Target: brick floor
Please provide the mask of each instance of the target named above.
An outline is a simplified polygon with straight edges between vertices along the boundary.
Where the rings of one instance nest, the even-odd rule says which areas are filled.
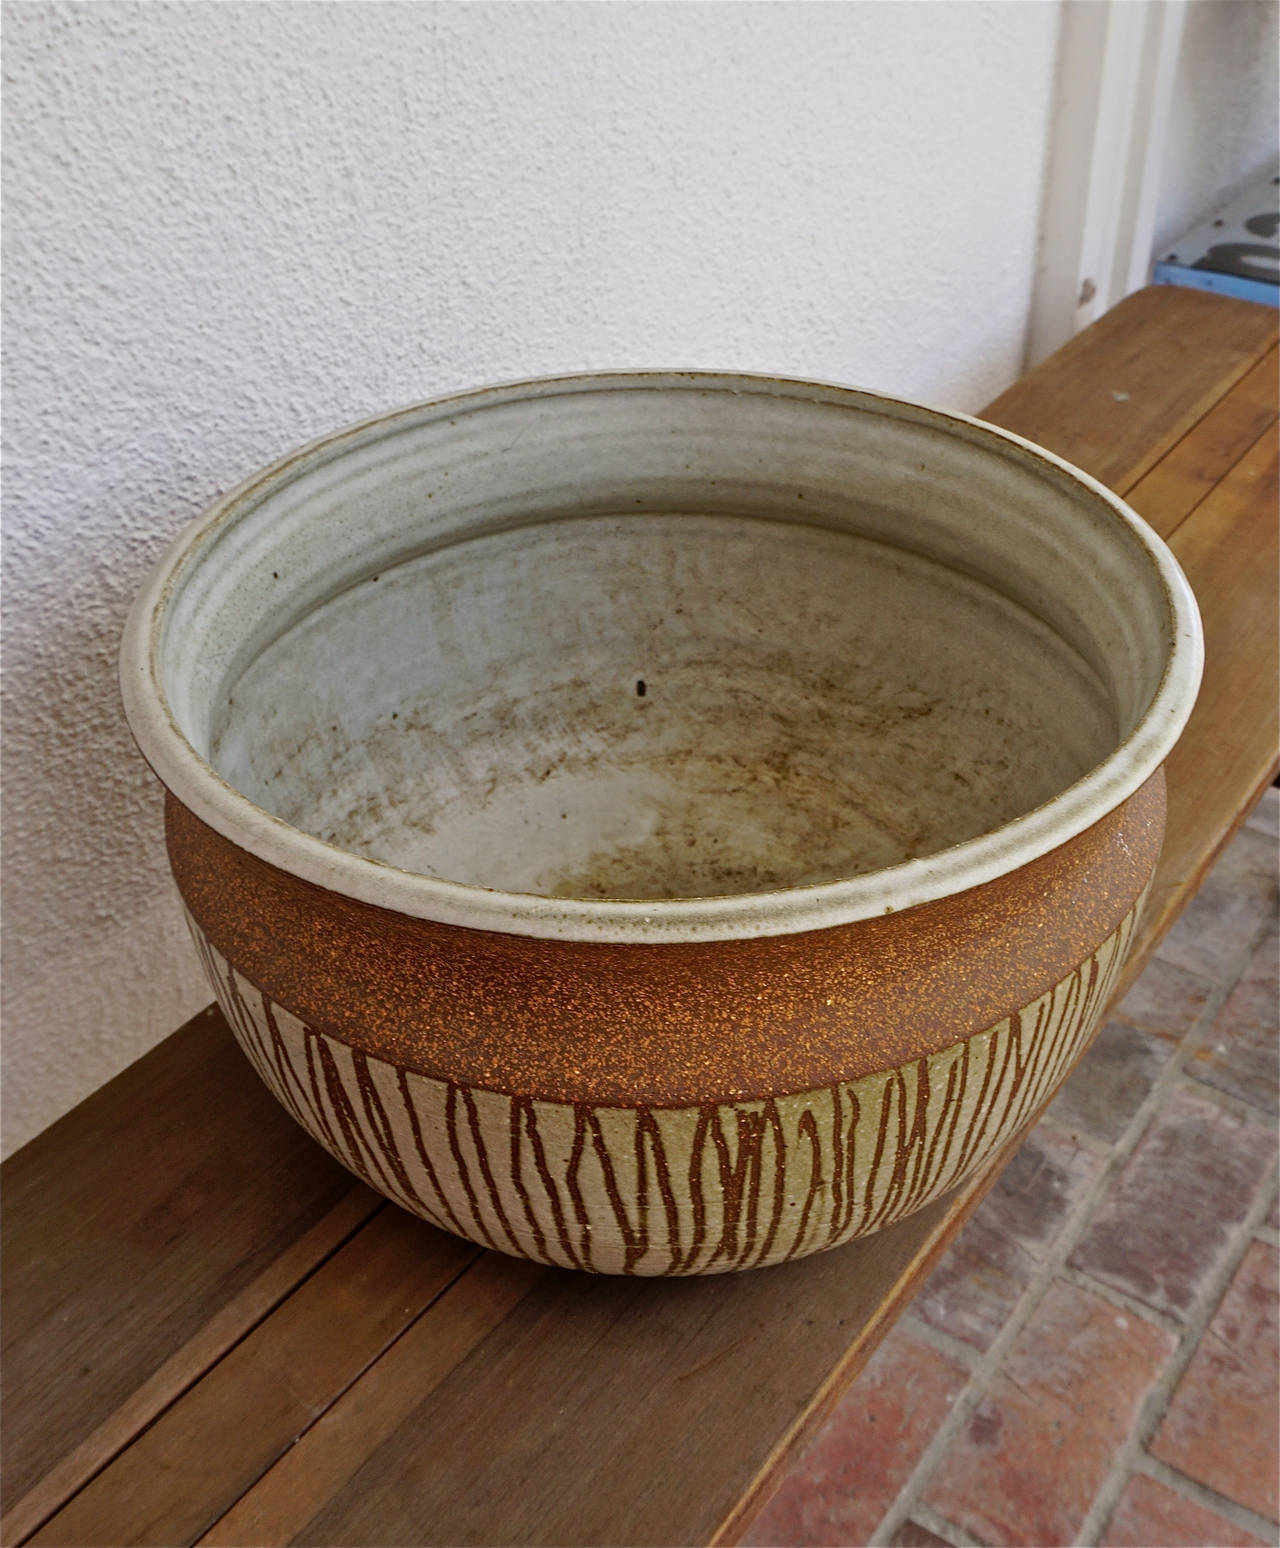
[[[1139,978],[1115,1008],[1114,1017],[1132,1026],[1158,1035],[1174,1043],[1180,1042],[1198,1018],[1215,986],[1206,979],[1156,955],[1149,963]]]
[[[1196,1052],[1191,1068],[1195,1078],[1273,1115],[1280,1111],[1280,933],[1273,929],[1261,940],[1245,972],[1215,1018],[1204,1048]]]
[[[968,1367],[926,1345],[899,1325],[887,1336],[821,1432],[802,1455],[742,1540],[749,1545],[829,1545],[834,1548],[865,1541],[894,1501],[923,1448],[968,1380]]]
[[[1246,826],[1236,835],[1185,912],[1169,931],[1159,949],[1158,958],[1218,984],[1232,982],[1238,954],[1249,949],[1276,912],[1277,892],[1276,844],[1270,835],[1253,826]]]
[[[974,1409],[923,1495],[929,1505],[987,1544],[1073,1544],[1116,1452],[1133,1426],[1142,1403],[1176,1344],[1172,1335],[1071,1284],[1054,1281],[982,1399]]]
[[[1101,1029],[1088,1053],[1049,1108],[1049,1116],[1072,1130],[1112,1143],[1119,1139],[1148,1095],[1175,1045],[1152,1032],[1114,1018]]]
[[[1280,840],[1280,799],[1277,799],[1277,793],[1274,787],[1263,798],[1246,819],[1246,825],[1268,835],[1274,840]]]
[[[1151,1448],[1152,1454],[1194,1479],[1272,1520],[1280,1513],[1280,1342],[1277,1319],[1280,1315],[1280,1253],[1267,1243],[1252,1243],[1183,1376]]]
[[[1277,1274],[1280,1200],[1272,1204],[1258,1238],[1249,1234],[1276,1181],[1277,1033],[1275,1028],[1280,790],[1271,790],[1221,857],[1204,886],[979,1210],[747,1534],[754,1545],[886,1543],[903,1548],[1104,1543],[1119,1548],[1220,1548],[1280,1542]]]
[[[1185,1320],[1232,1245],[1233,1229],[1242,1223],[1256,1195],[1273,1177],[1278,1143],[1273,1124],[1252,1122],[1222,1108],[1212,1098],[1185,1084],[1172,1093],[1107,1193],[1070,1260],[1072,1266],[1158,1310]]]
[[[892,1548],[951,1548],[947,1541],[914,1520],[907,1520],[898,1530],[892,1538]]]
[[[1130,1481],[1112,1516],[1102,1541],[1106,1548],[1256,1548],[1273,1548],[1266,1540],[1228,1521],[1217,1512],[1142,1474],[1136,1474]]]
[[[1071,1137],[1043,1125],[1032,1132],[918,1296],[912,1310],[929,1325],[981,1350],[989,1347],[1041,1265],[1063,1222],[1100,1174],[1103,1164],[1099,1157],[1081,1149]]]

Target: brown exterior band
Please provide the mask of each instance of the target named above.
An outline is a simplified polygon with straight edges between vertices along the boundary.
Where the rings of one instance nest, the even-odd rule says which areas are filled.
[[[548,1101],[668,1107],[807,1091],[900,1066],[982,1031],[1053,987],[1119,928],[1155,869],[1164,827],[1165,781],[1159,769],[1131,798],[1084,833],[1006,877],[903,912],[821,931],[722,942],[649,945],[546,940],[462,928],[404,916],[327,891],[259,860],[207,827],[170,795],[165,812],[171,865],[187,907],[211,943],[246,979],[316,1030],[403,1069],[463,1085]]]

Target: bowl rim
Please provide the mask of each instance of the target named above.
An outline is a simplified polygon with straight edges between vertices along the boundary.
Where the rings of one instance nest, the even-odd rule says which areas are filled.
[[[650,944],[743,939],[831,928],[913,907],[990,882],[1076,837],[1134,793],[1160,767],[1191,714],[1204,665],[1200,615],[1189,583],[1165,542],[1126,503],[1089,474],[1027,439],[976,418],[862,388],[798,377],[736,371],[642,370],[573,373],[511,381],[432,398],[353,422],[285,454],[216,500],[181,532],[149,574],[130,611],[120,648],[120,683],[127,721],[143,757],[173,796],[215,831],[259,859],[321,888],[394,913],[467,928],[546,939]],[[710,897],[652,900],[555,898],[448,881],[353,854],[293,826],[260,807],[219,775],[185,738],[166,701],[158,664],[166,608],[181,575],[237,513],[306,473],[417,418],[457,417],[501,402],[636,388],[809,395],[817,401],[968,428],[970,437],[997,452],[1013,448],[1088,490],[1136,538],[1160,580],[1169,616],[1170,650],[1157,691],[1134,729],[1105,759],[1049,801],[987,832],[927,856],[845,879],[775,890]]]

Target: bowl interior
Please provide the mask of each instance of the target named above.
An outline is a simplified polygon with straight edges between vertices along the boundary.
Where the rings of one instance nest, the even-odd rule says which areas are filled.
[[[1069,643],[999,592],[924,558],[843,532],[758,519],[649,513],[563,520],[457,543],[376,573],[314,609],[261,653],[234,684],[210,751],[214,768],[255,802],[295,826],[370,859],[472,885],[553,896],[655,898],[720,895],[817,883],[897,864],[968,839],[1049,800],[1114,748],[1117,722],[1105,685]]]
[[[1153,700],[1171,652],[1170,609],[1148,551],[1110,505],[1068,473],[974,425],[867,395],[758,381],[746,391],[671,377],[507,390],[388,418],[309,449],[233,499],[178,557],[162,610],[155,660],[169,710],[186,740],[235,791],[288,824],[359,857],[473,887],[556,898],[668,899],[727,896],[822,884],[939,853],[1042,807],[1114,754]]]

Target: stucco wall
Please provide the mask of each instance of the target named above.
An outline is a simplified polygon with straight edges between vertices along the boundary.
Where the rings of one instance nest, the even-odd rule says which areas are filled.
[[[661,364],[724,365],[833,377],[971,410],[1019,375],[1031,285],[1057,22],[1057,4],[607,5],[104,4],[9,6],[5,21],[5,827],[5,1150],[13,1149],[207,1002],[164,870],[157,794],[121,722],[114,672],[115,642],[132,593],[169,538],[218,492],[301,439],[388,406],[487,380],[576,368]]]
[[[1277,140],[1280,129],[1280,10],[1272,0],[1193,0],[1187,9],[1158,200],[1154,251],[1157,261],[1188,231],[1260,177],[1275,175],[1280,169]]]

